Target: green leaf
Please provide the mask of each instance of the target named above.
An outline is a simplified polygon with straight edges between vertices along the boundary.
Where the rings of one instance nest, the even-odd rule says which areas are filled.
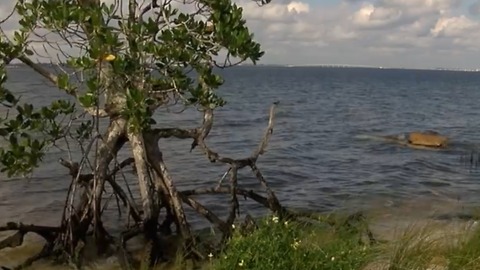
[[[96,99],[93,94],[89,93],[86,93],[88,94],[79,97],[79,101],[83,107],[88,108],[93,107],[95,105],[95,101]]]
[[[68,85],[69,79],[67,74],[59,74],[57,78],[57,86],[61,89],[67,89],[68,87]]]

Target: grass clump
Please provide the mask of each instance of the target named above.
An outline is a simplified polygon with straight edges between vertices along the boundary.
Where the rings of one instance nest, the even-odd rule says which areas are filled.
[[[282,221],[274,216],[260,221],[258,229],[249,235],[243,236],[239,232],[235,232],[224,251],[217,258],[213,257],[208,269],[260,269],[264,270],[275,269],[330,269],[340,270],[361,269],[368,260],[370,253],[370,248],[359,241],[358,230],[334,226],[329,226],[321,223],[311,224],[290,221]]]
[[[388,270],[406,270],[443,269],[438,267],[443,267],[443,256],[445,248],[443,235],[435,235],[436,227],[432,224],[428,224],[420,227],[412,225],[406,228],[398,237],[398,238],[384,245],[379,246],[377,252],[380,258],[383,256],[387,256],[388,258],[387,262]]]
[[[480,270],[480,228],[477,228],[470,233],[464,235],[459,239],[457,244],[452,247],[446,255],[448,259],[448,269],[476,270]]]

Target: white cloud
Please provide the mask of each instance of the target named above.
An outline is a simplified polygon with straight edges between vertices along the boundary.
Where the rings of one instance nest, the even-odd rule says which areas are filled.
[[[432,35],[436,37],[440,36],[447,37],[455,37],[460,38],[464,36],[468,36],[470,31],[474,31],[479,29],[479,24],[473,20],[469,19],[463,15],[456,17],[443,17],[438,20],[435,26],[431,31]]]
[[[307,0],[295,1],[273,1],[270,7],[259,8],[250,4],[245,0],[239,0],[244,6],[249,25],[266,51],[265,62],[301,64],[344,63],[384,66],[425,67],[434,67],[447,64],[453,67],[480,67],[480,60],[476,54],[480,54],[480,30],[478,18],[471,17],[473,8],[479,9],[480,1],[469,9],[462,7],[462,0],[344,0],[333,6],[312,5],[300,16],[289,11],[287,7],[293,5],[307,4]]]
[[[310,11],[310,7],[308,4],[301,2],[292,2],[287,5],[288,12],[295,12],[299,14],[302,13],[307,13]]]
[[[380,7],[376,7],[372,4],[367,4],[353,14],[352,18],[352,22],[356,25],[360,27],[372,28],[381,27],[385,27],[390,26],[398,21],[402,16],[402,10],[392,8]]]
[[[446,65],[453,67],[480,67],[480,21],[476,15],[480,14],[480,0],[473,1],[451,0],[338,0],[337,4],[324,5],[321,0],[273,0],[270,4],[260,7],[251,0],[234,0],[244,8],[244,15],[251,30],[266,52],[263,63],[301,64],[342,63],[382,66],[431,67]],[[0,1],[0,16],[5,16],[6,6],[11,5],[10,1]],[[12,28],[12,24],[7,24],[6,28]]]

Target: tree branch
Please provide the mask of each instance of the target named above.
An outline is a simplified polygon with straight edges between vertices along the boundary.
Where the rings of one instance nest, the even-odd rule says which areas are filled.
[[[152,0],[151,4],[147,5],[149,6],[144,7],[140,13],[140,20],[144,19],[143,18],[143,14],[144,15],[149,11],[153,9],[161,7],[157,2],[157,0]]]
[[[270,210],[271,208],[273,212],[281,213],[282,209],[282,208],[278,199],[274,193],[270,188],[264,178],[262,174],[254,162],[250,166],[253,172],[257,178],[264,189],[266,190],[267,194],[267,198]]]
[[[276,105],[280,104],[278,103],[280,102],[274,102],[270,109],[268,126],[265,132],[262,140],[256,151],[252,154],[251,159],[254,161],[256,161],[260,155],[264,154],[265,150],[268,145],[268,143],[272,134],[273,134],[274,118]]]
[[[195,210],[201,215],[203,216],[213,224],[217,226],[223,234],[228,234],[230,230],[229,226],[211,211],[197,201],[189,197],[182,194],[180,194],[181,197],[184,202],[190,206]]]
[[[194,129],[167,128],[165,129],[153,129],[152,131],[156,139],[174,137],[180,139],[194,139],[191,148],[192,151],[198,145],[211,162],[217,162],[217,161],[231,165],[236,164],[239,169],[248,166],[253,163],[255,163],[259,156],[264,153],[273,132],[275,109],[279,102],[274,102],[270,109],[268,125],[264,135],[257,149],[250,157],[241,159],[235,159],[221,156],[216,152],[209,148],[205,141],[213,125],[213,110],[205,107],[202,125],[201,127]]]
[[[190,190],[182,191],[180,193],[185,196],[190,196],[210,194],[231,194],[231,188],[227,187],[222,187],[220,188],[202,188]],[[268,199],[258,194],[251,190],[241,189],[242,188],[237,188],[236,190],[236,194],[239,195],[250,198],[251,199],[266,207],[266,208],[270,208],[269,207]]]
[[[8,244],[14,244],[14,242],[19,243],[20,246],[23,241],[23,236],[30,232],[35,233],[39,235],[45,239],[49,243],[53,242],[57,233],[61,232],[61,228],[57,227],[44,226],[30,225],[26,225],[19,223],[9,222],[4,226],[0,226],[0,231],[7,231],[16,230],[21,234],[11,236],[4,240],[1,244],[4,248],[10,245]],[[10,241],[10,243],[6,242]]]
[[[36,63],[35,63],[29,58],[24,55],[20,56],[16,58],[18,59],[25,64],[44,77],[55,85],[58,86],[58,78],[57,76],[40,65]],[[90,114],[90,115],[97,116],[103,118],[108,116],[108,113],[103,109],[101,109],[93,107],[84,107],[84,110]],[[76,92],[73,90],[67,89],[63,89],[61,90],[65,90],[68,94],[73,96],[78,99]]]
[[[163,129],[154,129],[151,131],[155,134],[154,136],[157,140],[161,138],[167,138],[174,137],[180,139],[194,139],[197,137],[197,133],[198,133],[197,129],[189,129],[169,128],[165,128]]]
[[[231,166],[230,177],[231,198],[230,206],[230,210],[229,215],[227,220],[227,224],[232,225],[235,220],[239,208],[239,204],[236,191],[238,187],[237,176],[238,168],[234,165]]]
[[[134,158],[127,158],[115,167],[112,172],[108,175],[106,180],[111,186],[115,193],[119,196],[122,201],[124,205],[128,206],[131,215],[135,222],[140,222],[141,218],[140,213],[136,206],[135,202],[129,197],[123,189],[114,179],[114,177],[118,171],[131,164],[134,162]],[[73,177],[77,177],[79,167],[78,163],[64,160],[65,159],[59,159],[60,164],[69,169],[69,174]],[[94,178],[94,174],[80,174],[79,179],[80,184],[87,184],[91,182]]]

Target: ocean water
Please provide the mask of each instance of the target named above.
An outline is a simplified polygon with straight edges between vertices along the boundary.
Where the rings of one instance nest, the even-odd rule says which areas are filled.
[[[269,106],[279,100],[273,135],[266,153],[258,160],[258,166],[282,203],[289,207],[319,211],[332,211],[344,209],[368,211],[383,207],[392,209],[400,205],[410,205],[406,211],[412,213],[418,210],[420,203],[427,206],[453,201],[472,206],[479,204],[480,181],[478,173],[462,160],[477,148],[480,131],[480,73],[468,72],[388,69],[348,68],[244,66],[220,71],[226,81],[219,91],[228,104],[215,113],[215,123],[208,142],[211,148],[225,156],[246,157],[255,150],[267,125]],[[0,177],[0,215],[2,220],[32,222],[53,225],[58,224],[70,179],[67,171],[56,162],[60,157],[68,158],[68,150],[53,148],[46,157],[44,165],[28,179]],[[197,149],[190,153],[191,141],[174,139],[160,140],[160,146],[175,182],[181,190],[215,186],[228,167],[221,164],[212,164]],[[67,96],[53,88],[42,78],[25,67],[17,67],[9,70],[9,88],[26,101],[44,105]],[[451,138],[452,148],[438,151],[412,149],[378,140],[376,136],[399,134],[419,130],[434,130]],[[201,120],[198,112],[190,109],[181,114],[162,109],[155,116],[159,127],[195,127]],[[228,198],[224,196],[210,196],[199,199],[208,207],[224,216],[228,207]],[[246,169],[239,175],[239,184],[245,188],[263,191],[251,172]],[[245,212],[255,215],[263,213],[260,206],[241,200]],[[203,226],[200,218],[194,215],[190,218],[193,225]],[[127,170],[126,178],[136,190],[133,174]],[[114,221],[116,214],[112,200],[109,218]],[[120,154],[122,158],[129,156],[127,149]]]

